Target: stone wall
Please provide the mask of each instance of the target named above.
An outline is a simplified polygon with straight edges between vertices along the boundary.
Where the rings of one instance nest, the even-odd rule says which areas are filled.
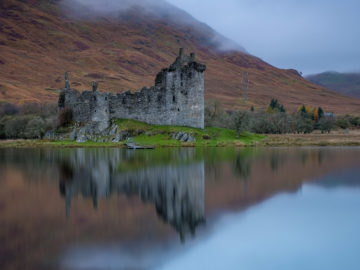
[[[99,125],[99,130],[105,129],[108,125],[110,118],[132,119],[142,121],[151,124],[186,126],[200,128],[204,128],[204,77],[205,65],[200,64],[195,61],[195,55],[186,56],[181,48],[179,55],[174,63],[168,68],[162,70],[156,77],[154,86],[149,88],[144,87],[141,91],[133,93],[129,91],[117,94],[107,93],[102,93],[97,90],[97,84],[93,84],[93,91],[85,91],[81,93],[70,89],[68,81],[67,86],[60,96],[59,101],[59,107],[62,108],[66,107],[72,109],[74,121],[88,123],[94,123]]]

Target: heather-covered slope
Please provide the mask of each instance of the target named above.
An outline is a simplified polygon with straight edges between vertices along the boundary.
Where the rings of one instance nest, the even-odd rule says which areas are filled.
[[[146,85],[152,85],[156,74],[160,69],[169,65],[175,59],[179,47],[184,47],[187,52],[194,51],[199,61],[208,65],[205,76],[206,99],[220,99],[228,109],[239,108],[249,108],[253,105],[257,108],[264,108],[272,98],[276,98],[290,110],[295,110],[303,103],[313,106],[321,106],[327,111],[339,113],[360,113],[360,99],[349,98],[324,89],[303,79],[296,71],[278,69],[255,57],[242,52],[240,46],[238,51],[223,51],[229,43],[207,26],[199,22],[184,12],[168,4],[164,9],[155,8],[151,10],[135,5],[127,9],[108,15],[102,13],[97,14],[80,6],[70,8],[62,1],[22,0],[1,0],[0,8],[0,101],[21,103],[28,102],[52,102],[57,100],[58,90],[63,87],[63,73],[69,70],[72,87],[79,89],[89,89],[92,80],[99,81],[101,91],[121,92],[128,89],[135,91]],[[249,72],[248,102],[243,101],[241,85],[243,71]],[[81,10],[81,14],[74,12]]]
[[[307,79],[312,82],[339,93],[349,96],[360,98],[360,73],[350,73],[328,72],[322,73],[308,76]]]

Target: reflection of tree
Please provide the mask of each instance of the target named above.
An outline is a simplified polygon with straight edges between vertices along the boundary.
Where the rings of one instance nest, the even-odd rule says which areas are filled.
[[[64,196],[66,203],[66,214],[69,215],[71,199],[80,195],[92,198],[95,208],[99,199],[107,198],[115,194],[131,196],[139,196],[142,201],[153,203],[159,216],[166,222],[170,224],[180,235],[182,240],[189,233],[194,235],[197,227],[201,224],[205,222],[204,199],[204,161],[196,161],[190,162],[189,155],[189,151],[185,149],[185,153],[181,151],[181,157],[186,160],[185,164],[174,164],[140,167],[136,163],[136,169],[118,170],[116,164],[122,161],[122,157],[113,164],[117,156],[101,156],[93,157],[86,155],[82,155],[86,152],[77,151],[77,155],[73,155],[70,162],[66,163],[62,162],[59,166],[60,184],[60,193]],[[137,159],[134,156],[130,155],[131,160]],[[128,168],[132,164],[127,164]]]
[[[234,164],[234,169],[235,173],[243,179],[246,180],[250,177],[252,170],[251,172],[252,162],[252,158],[250,157],[245,156],[238,153],[236,156]]]
[[[287,155],[285,155],[277,150],[272,150],[270,153],[270,166],[273,171],[277,171],[285,162],[287,158]]]

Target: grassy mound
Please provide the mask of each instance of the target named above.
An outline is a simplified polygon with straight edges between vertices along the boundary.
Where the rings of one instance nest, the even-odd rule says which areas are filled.
[[[261,140],[265,137],[264,136],[250,133],[244,133],[238,138],[236,138],[236,133],[234,130],[219,128],[208,128],[202,129],[187,127],[174,126],[152,125],[137,121],[119,119],[114,121],[118,126],[119,130],[128,132],[134,135],[132,138],[137,143],[141,145],[148,146],[152,145],[155,146],[232,146],[245,146]],[[179,132],[184,132],[196,138],[196,142],[188,143],[190,142],[181,142],[173,138],[174,134]]]

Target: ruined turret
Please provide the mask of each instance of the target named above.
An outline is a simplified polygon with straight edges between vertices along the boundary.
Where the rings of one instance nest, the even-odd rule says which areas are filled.
[[[98,82],[92,82],[92,90],[93,92],[97,91],[98,86]]]
[[[65,88],[63,89],[67,90],[70,90],[70,85],[68,72],[65,72]]]
[[[62,93],[59,99],[59,107],[66,107],[72,109],[73,113],[73,119],[77,122],[96,124],[91,126],[98,126],[100,131],[108,126],[106,122],[113,118],[126,119],[132,119],[152,124],[186,126],[200,128],[204,128],[204,74],[206,66],[197,62],[195,58],[195,54],[186,55],[184,49],[180,48],[179,54],[174,63],[157,74],[154,87],[144,88],[138,92],[132,93],[128,91],[120,94],[103,93],[98,90],[98,82],[92,82],[92,91],[85,91],[80,94],[76,91],[70,89],[68,74],[65,74],[65,93]]]

